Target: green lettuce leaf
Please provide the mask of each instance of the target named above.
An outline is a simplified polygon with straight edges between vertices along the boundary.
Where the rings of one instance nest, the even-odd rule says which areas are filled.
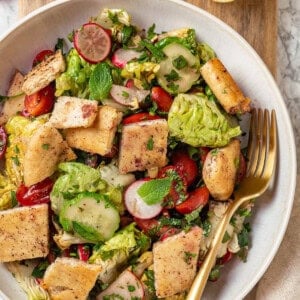
[[[174,100],[169,112],[168,119],[168,123],[171,136],[176,138],[178,140],[195,147],[199,147],[203,146],[210,147],[221,147],[227,145],[231,138],[238,136],[241,134],[240,126],[234,123],[230,116],[221,110],[214,101],[209,101],[205,94],[179,94]]]
[[[66,201],[75,198],[77,194],[84,192],[106,192],[107,185],[105,181],[101,179],[101,176],[99,171],[81,163],[75,162],[67,162],[59,164],[58,169],[63,173],[56,181],[53,187],[52,191],[50,195],[52,209],[57,213],[60,211],[65,200]]]

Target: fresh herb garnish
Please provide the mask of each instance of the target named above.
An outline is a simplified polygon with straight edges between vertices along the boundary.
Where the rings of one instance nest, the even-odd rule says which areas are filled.
[[[147,144],[146,148],[147,146],[147,150],[153,150],[154,141],[152,136],[151,136],[148,141]]]
[[[180,70],[186,67],[187,65],[188,67],[188,63],[186,59],[181,55],[179,56],[172,61],[173,66],[177,69]]]
[[[170,178],[166,177],[167,178],[156,179],[150,180],[141,185],[137,191],[138,195],[143,199],[145,203],[149,205],[153,205],[158,203],[162,201],[167,194],[169,193],[171,186],[172,181]]]
[[[89,80],[90,98],[96,100],[102,100],[108,97],[113,83],[112,78],[110,66],[105,62],[96,65],[95,69],[92,71],[91,76]]]
[[[44,144],[42,144],[42,149],[47,150],[49,150],[50,145],[46,143]]]
[[[178,74],[173,68],[170,73],[163,76],[167,79],[166,80],[170,82],[179,80],[180,78],[179,74]]]

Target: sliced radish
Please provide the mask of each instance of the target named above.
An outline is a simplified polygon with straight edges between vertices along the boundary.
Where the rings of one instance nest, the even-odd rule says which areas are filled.
[[[129,88],[124,86],[118,85],[112,85],[112,87],[110,91],[111,97],[117,102],[122,105],[124,105],[135,109],[139,108],[139,103],[141,102],[149,95],[150,91],[146,90],[141,90],[134,88]]]
[[[136,181],[130,185],[127,189],[125,193],[125,203],[126,207],[130,214],[137,218],[142,219],[150,219],[156,216],[161,212],[163,208],[161,204],[162,203],[159,203],[151,205],[146,204],[142,198],[141,198],[137,192],[137,191],[141,185],[145,183],[148,179],[143,179]]]
[[[120,68],[124,68],[127,63],[133,59],[138,58],[141,54],[141,53],[131,49],[126,49],[120,48],[114,52],[112,56],[112,62],[116,67]]]
[[[124,270],[119,276],[110,286],[99,294],[96,298],[97,300],[110,299],[115,299],[114,296],[118,295],[118,299],[143,299],[144,295],[144,289],[141,282],[140,281],[131,271],[127,270]]]
[[[84,59],[90,63],[97,63],[104,60],[110,52],[111,48],[111,39],[109,35],[106,30],[102,28],[99,24],[95,23],[86,23],[79,29],[75,32],[74,39],[74,45],[76,49],[80,55]]]

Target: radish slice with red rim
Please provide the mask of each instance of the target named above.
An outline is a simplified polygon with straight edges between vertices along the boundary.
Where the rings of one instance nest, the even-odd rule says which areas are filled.
[[[125,205],[130,214],[137,218],[142,219],[150,219],[155,217],[160,214],[163,208],[161,204],[162,203],[152,204],[154,205],[149,205],[139,196],[138,192],[137,192],[140,186],[144,184],[147,180],[143,179],[142,179],[132,183],[127,189],[125,193]]]
[[[114,52],[112,56],[112,62],[116,67],[120,68],[124,68],[127,63],[128,62],[136,58],[140,58],[138,57],[142,54],[132,49],[126,49],[120,48]]]
[[[118,300],[119,299],[143,299],[144,295],[144,289],[142,284],[138,278],[130,271],[128,270],[124,270],[119,276],[110,286],[99,294],[96,299],[101,300],[106,299],[105,296],[108,299],[113,299],[114,296],[119,296]],[[109,297],[111,296],[112,298]]]
[[[118,85],[112,85],[110,92],[111,97],[118,103],[132,108],[135,109],[139,108],[139,103],[140,103],[145,100],[146,97],[150,94],[150,90],[141,90],[134,88],[129,88],[124,86]]]
[[[88,62],[94,64],[102,61],[109,55],[111,48],[111,39],[109,35],[106,30],[102,28],[99,24],[95,23],[86,23],[79,29],[75,32],[74,39],[74,46],[77,51],[82,58]]]

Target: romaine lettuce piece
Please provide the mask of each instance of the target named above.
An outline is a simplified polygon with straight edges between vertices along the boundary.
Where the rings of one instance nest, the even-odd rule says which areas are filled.
[[[45,115],[31,120],[22,116],[14,116],[6,123],[5,128],[8,134],[8,141],[9,141],[5,156],[5,173],[14,185],[19,186],[23,180],[23,163],[27,142],[28,140],[39,127],[40,125],[45,123],[49,119],[49,115]]]
[[[234,123],[227,114],[220,109],[214,101],[209,101],[204,94],[198,93],[200,94],[179,94],[174,100],[169,112],[168,119],[168,123],[171,136],[176,138],[178,140],[195,147],[205,146],[208,147],[221,147],[227,145],[231,138],[241,135],[241,130],[239,125]]]
[[[81,58],[76,50],[72,48],[69,52],[66,57],[66,63],[67,67],[65,72],[60,75],[56,80],[56,96],[67,95],[82,98],[89,98],[90,91],[89,90],[89,80],[90,76],[96,65],[91,64],[87,62]]]
[[[130,225],[119,231],[115,233],[115,235],[98,248],[95,248],[92,255],[89,260],[90,263],[94,263],[103,266],[103,270],[99,275],[99,279],[104,283],[111,283],[118,275],[122,271],[122,267],[131,259],[138,256],[147,250],[150,246],[150,239],[135,227],[135,223],[131,223]]]
[[[99,171],[95,169],[81,163],[75,162],[68,162],[64,163],[60,163],[58,167],[59,171],[64,172],[56,181],[53,187],[52,191],[50,195],[51,202],[51,206],[55,213],[59,213],[63,205],[64,201],[74,199],[79,193],[86,192],[105,192],[107,187],[106,182],[101,179],[101,176]]]
[[[0,173],[0,210],[3,210],[11,208],[15,206],[15,196],[16,186],[12,183],[8,177]]]

